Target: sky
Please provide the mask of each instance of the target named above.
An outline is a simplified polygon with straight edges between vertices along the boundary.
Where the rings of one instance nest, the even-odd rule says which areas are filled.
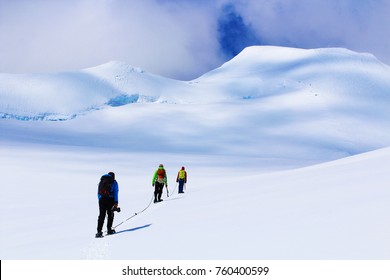
[[[383,62],[390,65],[390,1],[384,0],[238,0],[141,0],[6,0],[0,0],[0,73],[60,72],[81,69],[96,66],[114,60],[122,61],[158,75],[181,80],[192,80],[219,66],[236,55],[246,46],[257,45],[271,45],[304,48],[341,47],[355,51],[372,53]]]

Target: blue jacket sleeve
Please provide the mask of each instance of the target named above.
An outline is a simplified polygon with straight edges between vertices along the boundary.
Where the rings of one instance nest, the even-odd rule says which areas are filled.
[[[119,202],[118,198],[119,188],[117,181],[115,180],[113,183],[112,188],[113,186],[113,191],[114,199],[115,203],[118,203]]]

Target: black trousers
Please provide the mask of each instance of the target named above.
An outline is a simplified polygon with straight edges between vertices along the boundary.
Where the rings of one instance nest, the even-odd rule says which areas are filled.
[[[114,216],[114,211],[112,211],[112,207],[114,206],[115,202],[113,198],[101,198],[99,201],[99,213],[97,229],[98,232],[101,232],[102,230],[106,214],[107,214],[107,230],[111,230],[113,224]]]
[[[179,185],[179,193],[183,193],[184,192],[183,189],[185,182],[185,180],[183,179],[179,179],[178,183]]]
[[[155,186],[154,197],[155,197],[154,201],[157,202],[157,201],[161,201],[161,198],[163,190],[164,185],[163,183],[155,182]]]

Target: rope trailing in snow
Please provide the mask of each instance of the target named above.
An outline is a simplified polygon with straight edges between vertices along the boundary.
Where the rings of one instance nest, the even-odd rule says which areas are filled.
[[[152,197],[152,198],[147,206],[142,210],[133,214],[133,215],[128,218],[115,226],[112,228],[114,229],[121,225],[127,221],[142,213],[147,210],[150,206],[152,202],[154,199],[154,193]]]
[[[142,210],[133,214],[133,215],[124,220],[120,223],[113,227],[113,229],[115,229],[119,226],[131,219],[147,210],[150,206],[151,205],[153,200],[154,200],[154,195],[153,193],[152,198],[147,206]],[[174,191],[175,191],[178,184],[177,182],[174,188],[173,193],[174,195]],[[169,198],[168,188],[167,190],[167,195]]]
[[[174,194],[177,186],[178,186],[178,184],[177,182],[172,192],[172,194]],[[167,190],[167,197],[169,197],[168,188]]]

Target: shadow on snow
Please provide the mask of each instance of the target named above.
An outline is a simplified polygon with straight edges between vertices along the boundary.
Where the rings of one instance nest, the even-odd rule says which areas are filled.
[[[126,232],[130,232],[146,228],[152,225],[153,224],[146,224],[146,225],[138,227],[127,229],[119,231],[116,232],[116,234],[124,233]]]

